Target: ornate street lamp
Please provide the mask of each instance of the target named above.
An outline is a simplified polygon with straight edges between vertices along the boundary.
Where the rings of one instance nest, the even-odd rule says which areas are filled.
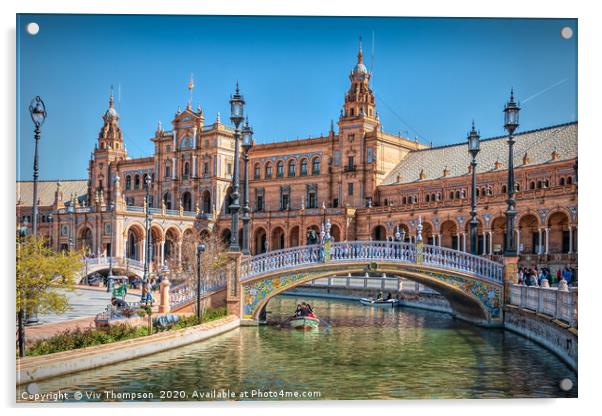
[[[196,269],[197,274],[196,307],[196,312],[197,320],[201,318],[200,310],[201,288],[201,258],[203,253],[205,252],[206,248],[205,244],[199,243],[197,247],[197,271]]]
[[[34,135],[35,142],[34,151],[33,178],[33,205],[32,209],[33,221],[32,225],[34,238],[37,238],[38,210],[38,200],[37,202],[39,169],[38,162],[38,145],[41,134],[41,126],[44,122],[47,114],[43,100],[37,95],[31,102],[29,109],[32,120],[35,126]]]
[[[152,180],[151,179],[151,175],[147,175],[145,181],[146,187],[146,191],[144,207],[145,217],[145,233],[146,237],[145,242],[145,251],[143,273],[142,292],[141,290],[142,298],[142,302],[149,298],[145,292],[146,290],[146,284],[148,280],[149,276],[149,262],[151,242],[151,233],[150,226],[152,219],[150,212],[150,189]]]
[[[244,165],[244,196],[243,215],[242,219],[243,223],[243,230],[242,253],[245,255],[249,255],[249,224],[250,218],[249,195],[249,183],[248,172],[249,152],[253,145],[253,131],[248,123],[248,118],[242,130],[243,141],[242,146],[244,151],[243,155]]]
[[[471,198],[471,209],[470,216],[471,214],[470,227],[470,246],[471,254],[476,255],[478,251],[477,249],[478,241],[477,233],[478,221],[476,218],[477,212],[476,178],[476,170],[477,166],[476,157],[480,150],[480,137],[475,128],[474,121],[472,122],[472,128],[467,137],[468,145],[468,150],[472,157],[471,166],[472,175]]]
[[[508,182],[507,187],[508,195],[506,215],[506,231],[504,256],[513,257],[517,255],[516,239],[514,233],[514,221],[516,214],[514,195],[515,190],[514,181],[514,174],[513,151],[514,138],[513,134],[519,125],[519,114],[520,108],[514,100],[513,90],[511,90],[511,95],[509,100],[504,109],[504,126],[508,133],[509,156],[508,163]]]
[[[230,120],[234,123],[235,127],[234,133],[235,143],[234,164],[232,180],[232,191],[231,195],[232,199],[229,209],[232,216],[231,225],[231,230],[230,251],[240,251],[238,239],[238,229],[240,205],[239,182],[239,150],[240,126],[244,117],[244,106],[245,102],[243,97],[239,92],[239,87],[237,82],[235,94],[231,96],[230,100],[231,110],[231,115]]]

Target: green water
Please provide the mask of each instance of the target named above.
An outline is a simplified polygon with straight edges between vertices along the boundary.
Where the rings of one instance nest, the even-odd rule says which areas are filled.
[[[74,392],[81,392],[84,400],[118,400],[118,396],[105,393],[145,393],[148,400],[207,400],[205,394],[224,391],[238,399],[257,400],[274,400],[312,395],[311,399],[406,399],[538,397],[577,397],[577,375],[555,355],[539,345],[511,332],[481,328],[456,320],[445,314],[406,308],[391,310],[363,307],[357,302],[280,296],[268,304],[270,325],[259,327],[243,327],[204,342],[132,361],[40,382],[33,388],[41,393],[64,391],[72,401]],[[302,301],[311,302],[315,311],[330,324],[312,332],[284,329],[275,324],[294,310],[295,305]],[[575,386],[567,393],[559,388],[559,381],[565,378],[571,379]],[[101,398],[86,397],[94,393],[101,393]],[[21,398],[21,389],[16,394]]]

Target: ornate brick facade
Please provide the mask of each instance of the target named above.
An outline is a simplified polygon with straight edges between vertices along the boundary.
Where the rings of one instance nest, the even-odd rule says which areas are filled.
[[[430,243],[469,251],[467,239],[470,216],[470,185],[469,156],[466,143],[430,148],[413,140],[383,132],[360,47],[357,63],[349,75],[350,83],[336,127],[333,121],[328,135],[300,140],[255,145],[250,152],[249,168],[251,217],[250,248],[252,254],[308,243],[308,229],[318,230],[327,217],[333,223],[331,234],[336,240],[392,239],[398,226],[412,240],[420,216],[424,226],[423,233]],[[181,256],[181,237],[192,228],[230,238],[229,196],[234,156],[233,128],[222,123],[219,114],[214,122],[206,124],[202,108],[193,109],[189,102],[184,111],[178,109],[168,131],[159,123],[153,138],[154,152],[150,157],[129,159],[112,96],[89,165],[89,180],[41,184],[41,235],[47,235],[55,250],[86,246],[93,253],[143,260],[145,239],[143,207],[146,175],[152,176],[151,195],[153,258],[157,266],[167,258]],[[576,264],[577,238],[577,188],[576,184],[577,122],[517,134],[515,145],[519,250],[523,264]],[[477,163],[479,253],[497,257],[502,251],[505,222],[507,145],[504,137],[483,140]],[[31,182],[19,182],[17,189],[17,217],[20,224],[28,217],[31,225]]]

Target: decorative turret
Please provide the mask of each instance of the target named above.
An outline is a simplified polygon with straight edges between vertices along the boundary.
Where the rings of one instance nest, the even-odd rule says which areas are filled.
[[[361,37],[359,47],[357,58],[357,63],[353,69],[349,77],[351,85],[345,97],[344,111],[341,118],[367,117],[375,120],[375,100],[374,95],[369,86],[369,82],[371,75],[363,62],[363,55],[361,45]]]
[[[123,134],[121,129],[119,126],[119,115],[114,107],[114,99],[112,89],[109,99],[109,107],[103,117],[103,125],[99,132],[98,143],[98,147],[101,149],[109,149],[118,150],[122,148],[123,140]]]

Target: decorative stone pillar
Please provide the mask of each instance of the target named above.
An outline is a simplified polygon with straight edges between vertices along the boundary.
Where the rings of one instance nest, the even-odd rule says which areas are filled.
[[[462,234],[463,247],[462,251],[465,252],[467,252],[466,245],[466,234],[464,231]]]
[[[160,263],[162,266],[165,265],[165,240],[161,240],[160,245]]]
[[[438,244],[437,244],[440,248],[442,245],[442,235],[440,234],[438,234]]]
[[[241,287],[240,282],[241,266],[242,254],[239,250],[238,252],[229,252],[230,263],[228,266],[226,288],[226,301],[228,314],[232,314],[240,317],[242,316]]]
[[[159,309],[159,313],[166,313],[170,312],[170,282],[166,277],[160,284],[160,296]]]
[[[537,254],[543,254],[542,251],[543,240],[542,237],[542,230],[540,227],[538,230],[538,247]]]
[[[493,236],[492,231],[490,231],[488,232],[489,236],[489,255],[492,255],[493,253]]]
[[[573,226],[569,226],[569,245],[568,254],[572,254],[573,252]]]
[[[504,267],[504,271],[503,294],[504,304],[511,304],[510,295],[511,297],[511,286],[517,283],[518,260],[518,256],[505,256],[503,259]]]
[[[181,268],[182,264],[182,241],[181,239],[177,241],[177,252],[178,258],[177,256],[178,262],[178,268]]]
[[[521,252],[520,246],[521,242],[521,234],[519,229],[517,229],[516,232],[516,240],[517,254],[520,254]]]
[[[550,230],[547,226],[545,229],[545,253],[546,255],[549,254],[549,232]]]
[[[460,234],[458,231],[456,234],[456,250],[460,251]]]

